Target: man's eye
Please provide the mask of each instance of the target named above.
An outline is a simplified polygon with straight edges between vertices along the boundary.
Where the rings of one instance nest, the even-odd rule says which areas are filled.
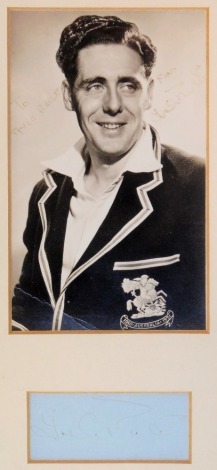
[[[102,91],[103,87],[102,84],[98,83],[93,83],[95,84],[92,84],[87,87],[87,91],[93,92],[97,92]]]
[[[125,83],[121,85],[121,90],[125,92],[132,93],[135,91],[136,91],[137,88],[135,84],[131,83]]]

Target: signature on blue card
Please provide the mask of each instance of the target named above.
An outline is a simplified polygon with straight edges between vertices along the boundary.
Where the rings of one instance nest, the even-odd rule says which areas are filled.
[[[173,412],[169,414],[162,409],[162,413],[156,413],[154,406],[132,400],[108,398],[104,396],[92,397],[92,403],[90,403],[90,410],[83,411],[83,406],[81,406],[80,413],[72,407],[68,409],[67,416],[67,420],[63,418],[62,411],[59,407],[41,411],[36,424],[32,424],[31,429],[33,433],[46,439],[50,439],[56,441],[65,439],[74,440],[90,438],[95,439],[111,439],[124,438],[139,439],[151,434],[156,437],[163,437],[168,436],[173,432],[175,427],[186,420],[186,414]],[[109,416],[106,412],[102,403],[110,409],[113,404],[114,410]]]
[[[161,461],[173,459],[187,461],[189,454],[189,393],[68,393],[30,393],[29,404],[30,461],[97,460],[157,460]]]

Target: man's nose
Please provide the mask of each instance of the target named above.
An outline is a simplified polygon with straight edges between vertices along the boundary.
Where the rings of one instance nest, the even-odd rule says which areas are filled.
[[[114,89],[110,88],[112,89],[107,89],[105,94],[104,97],[103,108],[104,112],[109,114],[111,115],[115,115],[122,112],[122,99],[118,90],[116,89]]]

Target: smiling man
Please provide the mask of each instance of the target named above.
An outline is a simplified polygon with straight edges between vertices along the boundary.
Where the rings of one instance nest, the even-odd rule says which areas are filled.
[[[13,329],[18,330],[154,330],[158,329],[200,330],[205,329],[204,196],[204,168],[201,160],[169,146],[161,145],[156,131],[146,122],[145,111],[151,107],[153,88],[152,70],[156,59],[156,48],[147,36],[140,34],[137,27],[116,17],[103,17],[93,15],[80,17],[63,30],[57,55],[57,61],[65,75],[63,90],[65,106],[76,113],[79,125],[84,137],[62,156],[46,163],[43,180],[35,187],[30,201],[27,225],[24,235],[24,241],[28,250],[19,283],[16,287],[13,302]]]
[[[79,72],[74,84],[74,92],[75,108],[80,126],[85,136],[87,147],[93,159],[98,159],[104,163],[109,163],[110,159],[115,163],[124,157],[134,145],[140,137],[142,132],[144,111],[150,107],[150,98],[153,81],[147,80],[141,58],[135,51],[124,45],[105,45],[93,45],[80,51],[78,62]],[[93,77],[93,71],[98,73]]]

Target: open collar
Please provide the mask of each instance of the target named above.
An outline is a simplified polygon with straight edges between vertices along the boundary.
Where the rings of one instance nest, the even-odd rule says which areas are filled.
[[[140,137],[137,142],[127,155],[124,157],[125,163],[120,173],[116,178],[121,176],[124,172],[129,171],[134,173],[149,172],[157,171],[163,167],[160,160],[160,153],[157,151],[159,138],[156,130],[148,125],[146,125]],[[84,137],[81,137],[78,141],[63,154],[54,159],[43,161],[41,162],[43,166],[61,174],[71,177],[74,183],[84,174],[89,160],[86,149]]]

